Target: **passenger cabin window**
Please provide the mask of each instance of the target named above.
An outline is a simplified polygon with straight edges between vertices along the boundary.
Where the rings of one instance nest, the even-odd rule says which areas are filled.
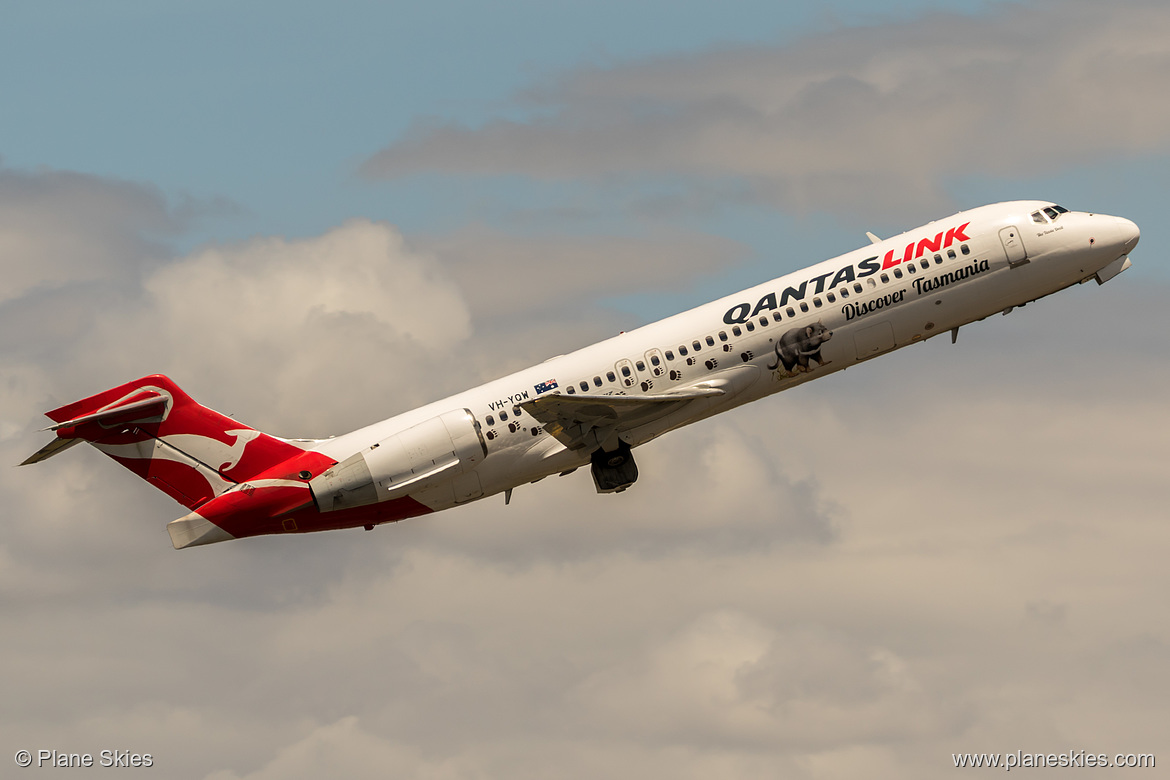
[[[925,258],[920,261],[920,266],[923,270],[927,270],[929,267],[929,260]]]
[[[728,334],[724,331],[719,331],[718,336],[720,341],[724,342],[728,341]]]
[[[609,382],[616,382],[616,376],[613,371],[607,371],[606,377]]]
[[[761,326],[765,326],[769,325],[769,321],[767,317],[768,316],[761,316],[759,320],[759,322]]]
[[[513,412],[514,416],[520,416],[521,412],[520,406],[516,405],[513,408]]]
[[[714,338],[711,336],[707,336],[705,340],[707,345],[709,346],[713,346],[715,342],[714,343]]]
[[[952,249],[947,251],[947,256],[951,259],[955,259],[957,256],[954,250]]]
[[[644,361],[638,360],[636,363],[636,367],[639,372],[645,372],[646,368]]]
[[[833,293],[831,292],[830,292],[826,294],[826,298],[829,303],[834,303],[836,299]]]
[[[500,411],[499,416],[501,421],[506,421],[508,418],[507,412]]]
[[[630,368],[627,366],[622,366],[621,371],[623,377],[630,377]]]
[[[696,352],[701,350],[701,343],[697,340],[696,340],[692,342],[692,347]]]
[[[882,273],[880,277],[882,283],[888,283],[890,280],[888,274],[884,273]]]
[[[963,255],[969,255],[971,250],[967,244],[961,244],[960,250]]]
[[[863,288],[860,282],[855,282],[853,286],[854,286],[854,291],[859,294],[863,292]]]
[[[907,273],[914,274],[917,270],[917,266],[912,262],[906,266]]]
[[[839,292],[840,296],[844,299],[849,297],[849,291],[848,287],[842,287]]]
[[[486,416],[485,420],[488,426],[495,426],[495,421],[494,416],[490,414]]]
[[[753,332],[755,328],[755,324],[750,320],[745,323],[745,327],[749,332]]]
[[[669,349],[665,351],[665,356],[668,361],[674,361],[674,355],[673,351]]]
[[[934,256],[934,260],[935,264],[940,264],[944,261],[943,260],[942,256],[939,254],[935,254]]]
[[[782,321],[782,314],[778,311],[773,311],[772,316],[774,321],[778,323]]]
[[[867,279],[867,284],[868,284],[870,288],[876,288],[877,284],[877,282],[871,277]]]
[[[822,300],[818,297],[814,297],[813,302],[814,307],[820,308],[823,304]]]
[[[686,356],[688,353],[686,346],[681,346],[680,344],[679,351],[680,356]]]
[[[796,316],[794,308],[790,307],[786,308],[786,313],[789,318],[792,318]],[[860,288],[858,291],[860,292]]]
[[[737,337],[742,336],[742,329],[737,325],[732,327],[732,334]]]
[[[603,385],[602,380],[600,376],[595,376],[593,380],[594,385],[599,388]]]
[[[798,305],[801,311],[806,313],[809,311],[809,307],[807,303],[806,302],[802,302]]]
[[[572,385],[568,385],[566,390],[567,394],[575,394],[575,389]]]

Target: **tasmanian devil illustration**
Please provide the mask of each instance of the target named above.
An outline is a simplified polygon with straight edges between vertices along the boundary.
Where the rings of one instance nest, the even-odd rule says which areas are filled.
[[[821,365],[826,365],[820,353],[822,343],[831,339],[832,333],[820,321],[806,326],[792,329],[784,333],[775,344],[776,363],[768,367],[772,371],[782,364],[786,372],[792,373],[795,366],[799,366],[801,371],[809,371],[809,360],[814,360]]]

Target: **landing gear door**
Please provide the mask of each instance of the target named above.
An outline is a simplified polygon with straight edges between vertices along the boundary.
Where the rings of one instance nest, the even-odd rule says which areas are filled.
[[[1010,267],[1017,267],[1029,262],[1020,231],[1014,226],[1009,226],[1000,230],[1000,238]]]

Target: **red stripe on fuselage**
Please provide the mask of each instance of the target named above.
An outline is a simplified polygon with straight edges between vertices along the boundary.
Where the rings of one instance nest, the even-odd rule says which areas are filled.
[[[300,533],[375,525],[431,513],[432,509],[408,497],[362,507],[323,513],[318,510],[308,486],[308,480],[334,465],[334,460],[318,452],[306,451],[303,455],[285,462],[242,483],[236,488],[205,503],[195,511],[236,538],[271,534]],[[262,484],[268,480],[281,480],[297,483],[273,486]],[[302,472],[308,472],[308,479],[302,476]]]

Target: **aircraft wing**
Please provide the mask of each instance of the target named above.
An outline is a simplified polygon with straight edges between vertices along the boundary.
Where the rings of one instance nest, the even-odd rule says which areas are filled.
[[[639,426],[663,416],[696,399],[724,395],[724,390],[699,387],[672,393],[632,396],[618,395],[562,394],[542,396],[519,405],[544,425],[544,429],[571,450],[590,445],[595,446],[611,434]]]
[[[743,366],[723,372],[715,379],[667,393],[631,396],[625,395],[563,394],[547,395],[521,403],[521,407],[541,423],[546,431],[570,449],[599,446],[609,437],[654,421],[698,400],[736,394],[756,379],[759,373],[756,366]]]

